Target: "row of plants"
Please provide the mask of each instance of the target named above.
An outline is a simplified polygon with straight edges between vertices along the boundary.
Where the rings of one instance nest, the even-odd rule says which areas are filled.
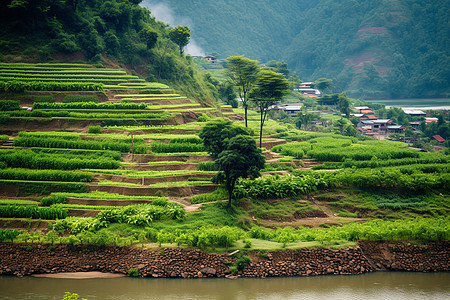
[[[0,229],[0,242],[9,241],[13,242],[16,237],[18,236],[20,232],[18,230],[14,229]]]
[[[151,150],[151,151],[155,153],[172,153],[193,152],[204,152],[205,150],[203,144],[195,143],[180,142],[178,143],[168,143],[168,144],[161,142],[154,142],[150,144]]]
[[[318,175],[330,186],[335,187],[348,187],[371,188],[400,188],[406,191],[414,191],[418,192],[431,191],[435,189],[444,189],[450,185],[450,173],[423,173],[419,171],[408,174],[403,174],[397,169],[391,168],[393,169],[345,169],[341,171],[322,173]]]
[[[73,82],[51,81],[47,82],[38,80],[27,81],[21,80],[8,80],[6,81],[0,77],[0,91],[7,92],[39,91],[99,91],[103,90],[103,83],[85,82]]]
[[[75,102],[61,103],[55,102],[51,103],[45,102],[35,102],[33,105],[33,109],[107,109],[111,110],[122,109],[147,109],[147,104],[125,103],[119,103],[107,102],[103,103],[89,102]]]
[[[154,204],[140,204],[121,207],[114,207],[101,210],[95,218],[79,218],[71,217],[59,220],[53,225],[53,229],[63,232],[63,231],[67,231],[71,233],[78,233],[84,231],[95,231],[112,223],[122,223],[139,226],[150,226],[151,223],[157,220],[169,219],[180,220],[185,217],[185,210],[181,205],[164,200],[160,202],[154,201]],[[57,206],[53,206],[49,208],[60,208]]]
[[[5,68],[0,65],[0,72],[9,74],[13,73],[26,74],[81,74],[89,74],[122,75],[126,75],[126,71],[122,69],[106,69],[78,68],[63,68],[43,69],[38,67],[34,68],[32,67],[28,68],[24,67],[21,68],[17,67],[10,67]]]
[[[252,198],[259,199],[295,197],[299,195],[306,194],[327,186],[327,184],[325,180],[321,178],[317,178],[307,175],[301,176],[283,175],[285,176],[276,175],[271,176],[263,176],[254,180],[248,179],[241,179],[237,182],[233,193],[235,198]]]
[[[111,79],[115,79],[119,80],[124,81],[131,79],[138,79],[139,77],[133,75],[119,74],[114,74],[108,73],[110,74],[93,73],[91,72],[86,74],[82,72],[78,73],[55,73],[51,72],[47,73],[35,72],[30,73],[28,72],[5,72],[0,69],[0,77],[18,79],[26,78],[24,79],[33,78],[38,80],[43,79],[51,79],[55,80],[64,79],[70,79],[74,80],[81,79],[102,79],[107,81]]]
[[[379,167],[402,166],[406,165],[429,164],[433,164],[450,163],[450,157],[441,153],[419,153],[420,157],[416,158],[387,159],[379,159],[378,157],[374,157],[369,160],[364,160],[356,161],[358,160],[347,159],[342,162],[326,162],[322,165],[317,165],[312,168],[318,170],[323,169],[330,169],[349,168],[353,167],[360,168],[375,168]]]
[[[24,150],[0,150],[0,162],[4,162],[8,168],[20,168],[25,166],[29,169],[38,169],[43,170],[47,169],[54,170],[66,170],[89,169],[116,169],[120,166],[120,162],[106,157],[86,157],[80,156],[76,157],[72,156],[65,156],[64,154],[38,153],[28,149]]]
[[[412,149],[408,149],[406,144],[397,142],[385,141],[358,141],[354,138],[317,137],[303,142],[297,142],[280,145],[273,147],[272,150],[287,155],[301,157],[302,152],[310,158],[316,159],[320,161],[325,161],[342,162],[348,159],[359,161],[365,161],[373,159],[371,158],[386,159],[417,158],[421,156],[418,151]]]
[[[56,148],[82,149],[97,150],[109,150],[129,153],[127,152],[141,153],[147,153],[147,146],[144,140],[139,138],[118,140],[114,139],[81,140],[81,137],[70,139],[51,137],[41,138],[29,136],[20,136],[14,139],[14,145],[20,147],[33,147]]]
[[[167,197],[149,196],[134,196],[122,195],[115,193],[102,192],[98,191],[94,191],[89,193],[77,192],[64,192],[52,193],[50,196],[42,198],[40,201],[41,206],[50,206],[54,204],[67,204],[67,197],[76,198],[103,199],[110,200],[112,199],[117,200],[150,200],[158,202],[159,201],[167,201]]]
[[[89,191],[89,187],[85,183],[73,182],[46,181],[17,180],[12,180],[0,179],[0,185],[2,188],[6,186],[15,187],[17,188],[17,196],[38,195],[47,195],[53,192],[73,192],[84,193]]]
[[[70,95],[66,95],[62,100],[63,103],[84,102],[91,102],[98,103],[99,101],[97,95],[86,95],[68,94]],[[40,102],[45,102],[43,101],[37,101]],[[52,101],[47,101],[50,102],[54,102]]]
[[[34,147],[29,149],[35,153],[56,154],[61,154],[67,157],[77,157],[82,156],[85,158],[90,158],[94,159],[103,158],[108,158],[114,160],[120,161],[122,160],[120,151],[103,150],[99,150],[77,149],[70,149],[50,148],[46,148]]]
[[[84,119],[93,119],[106,122],[103,126],[135,126],[148,124],[149,125],[153,124],[156,121],[167,121],[171,115],[169,112],[161,111],[149,111],[123,110],[118,113],[114,110],[110,111],[102,110],[87,112],[82,112],[62,110],[47,111],[39,110],[28,111],[22,110],[17,111],[10,111],[1,113],[0,116],[7,117],[28,118],[32,117],[45,118],[61,118]],[[135,122],[124,123],[125,119]],[[141,121],[151,121],[146,123]],[[119,119],[116,121],[113,119]],[[143,113],[136,113],[141,112]]]
[[[341,226],[333,226],[326,229],[301,227],[297,230],[291,227],[280,228],[276,230],[262,227],[252,227],[248,233],[253,238],[268,240],[274,240],[278,242],[285,243],[297,241],[321,241],[319,242],[342,240],[356,241],[361,239],[368,240],[411,240],[434,241],[440,241],[449,240],[450,236],[449,216],[437,218],[427,218],[419,217],[412,219],[386,220],[377,219],[362,223],[354,222]]]
[[[9,111],[20,110],[20,101],[18,100],[0,100],[0,111]]]
[[[52,220],[63,219],[67,217],[67,209],[58,207],[41,207],[29,205],[30,206],[16,205],[2,205],[0,208],[0,217],[9,218],[26,218],[37,219]]]
[[[185,210],[181,205],[174,203],[168,202],[164,205],[158,205],[157,201],[153,201],[153,205],[147,204],[140,204],[103,210],[102,209],[96,218],[101,221],[105,221],[109,223],[123,223],[140,226],[149,226],[153,221],[166,219],[181,220],[185,217]]]
[[[85,173],[78,172],[72,171],[50,170],[34,170],[19,168],[9,168],[5,169],[0,169],[0,179],[22,180],[43,181],[54,181],[77,182],[92,182],[92,175]]]

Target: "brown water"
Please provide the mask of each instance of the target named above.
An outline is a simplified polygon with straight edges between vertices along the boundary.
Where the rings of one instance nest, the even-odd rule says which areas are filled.
[[[65,292],[70,291],[90,300],[97,299],[107,300],[118,299],[122,300],[163,299],[219,299],[224,300],[239,299],[259,299],[268,300],[291,299],[343,299],[347,300],[358,299],[450,299],[450,273],[414,273],[392,272],[377,272],[363,275],[347,276],[291,277],[285,278],[247,279],[146,279],[124,278],[102,279],[61,279],[0,276],[0,299],[62,299]]]

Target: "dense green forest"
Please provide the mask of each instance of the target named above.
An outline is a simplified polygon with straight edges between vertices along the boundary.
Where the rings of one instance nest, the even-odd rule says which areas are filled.
[[[0,61],[7,62],[49,62],[53,61],[70,62],[87,62],[115,67],[126,67],[128,71],[141,76],[150,81],[170,83],[170,86],[197,100],[212,99],[211,91],[196,70],[195,65],[190,56],[180,55],[179,46],[171,40],[169,33],[171,28],[165,23],[155,20],[149,9],[139,6],[142,0],[112,0],[108,1],[92,0],[8,0],[0,2]]]
[[[360,1],[353,0],[281,1],[256,0],[240,1],[184,1],[168,0],[163,2],[169,5],[175,15],[191,19],[193,36],[207,53],[219,53],[222,58],[232,55],[244,54],[248,57],[265,62],[273,59],[286,61],[292,71],[296,72],[304,82],[323,77],[332,78],[335,83],[335,91],[345,90],[351,96],[366,98],[389,97],[420,97],[450,94],[449,71],[450,29],[449,20],[450,2],[445,0],[428,1],[424,0]],[[144,1],[142,5],[154,5],[155,1]]]

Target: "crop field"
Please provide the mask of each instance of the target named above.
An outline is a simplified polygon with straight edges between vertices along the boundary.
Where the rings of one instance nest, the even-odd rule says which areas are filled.
[[[217,116],[243,114],[242,109],[234,109],[229,106],[206,107],[174,91],[165,84],[146,81],[121,69],[99,68],[86,64],[0,64],[0,104],[0,140],[4,143],[0,148],[0,218],[7,220],[24,219],[49,220],[49,228],[40,232],[30,231],[26,228],[1,228],[0,235],[2,241],[84,244],[89,243],[127,245],[133,244],[151,247],[168,244],[205,249],[294,249],[307,245],[345,247],[360,239],[378,240],[387,239],[398,240],[411,239],[430,241],[448,240],[450,236],[449,214],[450,158],[442,152],[422,153],[398,142],[368,140],[331,133],[300,131],[291,124],[282,124],[269,118],[266,123],[262,138],[268,145],[276,139],[279,145],[265,148],[266,165],[260,178],[241,179],[236,183],[231,211],[225,208],[228,195],[226,189],[212,183],[211,178],[217,174],[217,167],[208,155],[198,134],[207,121]],[[249,111],[249,125],[256,140],[259,129],[259,116],[256,111]],[[92,217],[80,217],[74,213],[87,212]]]

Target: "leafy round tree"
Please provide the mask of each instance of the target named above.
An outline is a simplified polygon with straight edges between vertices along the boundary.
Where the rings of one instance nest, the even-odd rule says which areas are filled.
[[[146,43],[147,47],[147,49],[150,49],[154,47],[157,41],[158,37],[158,33],[154,30],[148,27],[144,28],[139,32],[139,34],[141,39]]]
[[[240,177],[245,178],[249,176],[258,177],[260,176],[259,171],[264,167],[265,159],[253,138],[249,136],[239,135],[228,140],[226,144],[226,149],[220,153],[215,161],[216,164],[219,168],[219,173],[212,179],[216,182],[223,182],[225,185],[228,192],[228,201],[227,208],[231,208],[231,201],[232,195],[236,182]]]
[[[253,135],[252,129],[250,129],[235,125],[228,119],[217,119],[207,123],[205,126],[204,126],[198,136],[203,140],[204,145],[206,149],[213,159],[217,158],[219,154],[227,148],[229,139],[235,136],[240,135]]]
[[[183,48],[189,43],[190,39],[191,33],[188,27],[186,26],[178,26],[173,29],[169,31],[169,39],[179,46],[180,54],[181,56],[183,53]]]

